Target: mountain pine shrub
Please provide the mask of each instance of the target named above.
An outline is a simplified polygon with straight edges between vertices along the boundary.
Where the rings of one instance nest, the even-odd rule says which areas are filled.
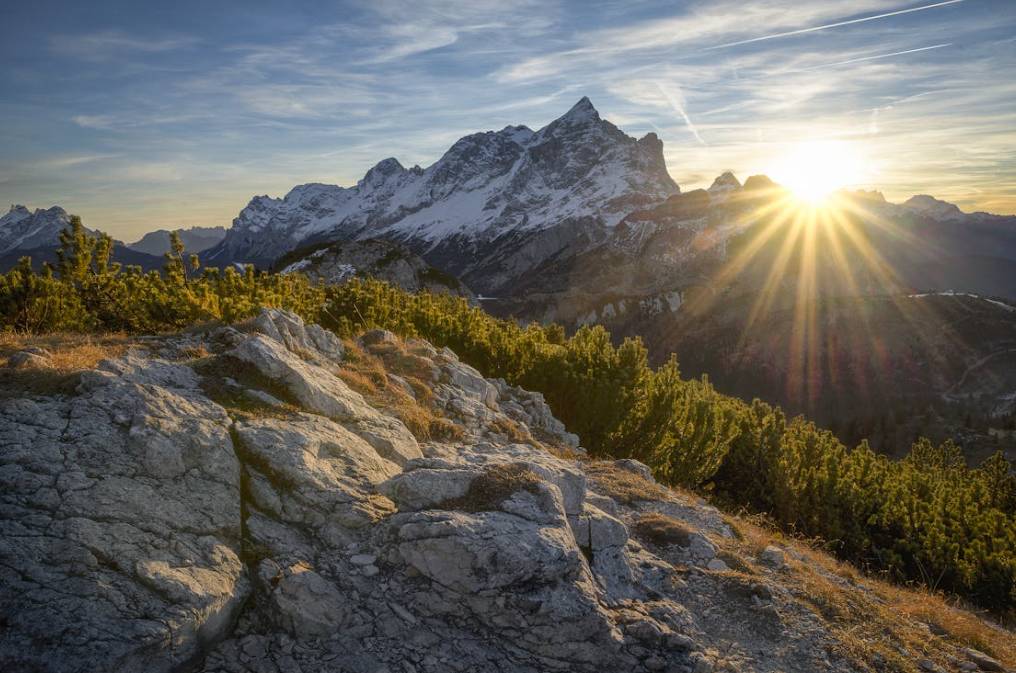
[[[955,444],[934,445],[918,439],[907,458],[897,462],[874,452],[865,442],[848,449],[832,434],[801,418],[787,419],[780,409],[757,400],[749,403],[717,393],[707,379],[683,380],[676,358],[653,370],[640,339],[627,339],[616,346],[602,326],[584,327],[568,338],[561,328],[496,319],[461,298],[427,293],[411,294],[376,280],[353,280],[340,286],[317,287],[298,274],[271,275],[248,268],[200,269],[175,240],[160,274],[110,263],[113,242],[106,236],[90,237],[76,217],[62,237],[58,264],[35,273],[28,259],[0,277],[0,323],[8,329],[31,333],[78,331],[164,332],[207,321],[235,322],[252,316],[263,306],[285,308],[347,336],[375,326],[449,347],[481,372],[542,393],[557,416],[576,434],[595,458],[635,457],[649,465],[661,482],[701,489],[723,505],[766,514],[789,532],[819,538],[843,558],[896,579],[958,594],[998,613],[1012,613],[1016,607],[1016,486],[1008,461],[998,453],[978,468],[968,468]]]

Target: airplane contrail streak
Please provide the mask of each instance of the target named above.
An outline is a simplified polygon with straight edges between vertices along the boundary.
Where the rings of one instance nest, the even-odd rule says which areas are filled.
[[[882,54],[856,58],[799,69],[795,72],[803,72],[843,65],[898,56],[908,54],[942,48],[952,46],[953,43],[944,43],[934,45]]]
[[[779,38],[861,23],[950,5],[963,2],[966,0],[945,0],[941,2],[860,18],[778,33],[707,47],[706,50],[711,50],[731,47]]]

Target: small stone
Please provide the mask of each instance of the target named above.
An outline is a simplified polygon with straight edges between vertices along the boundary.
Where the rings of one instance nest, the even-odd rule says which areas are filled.
[[[646,668],[651,671],[663,671],[666,667],[666,661],[662,657],[656,656],[651,656],[643,662]]]
[[[645,464],[635,459],[621,459],[614,461],[614,467],[637,475],[651,482],[655,481],[652,474],[652,470]]]
[[[49,366],[49,358],[26,350],[13,353],[8,359],[8,367],[17,369],[22,368],[37,368]]]
[[[667,634],[665,641],[667,648],[679,651],[688,651],[694,649],[695,645],[695,641],[687,635],[676,633]]]
[[[379,568],[374,565],[367,565],[363,566],[361,571],[364,576],[369,577],[373,577],[379,573]]]
[[[244,389],[244,395],[252,400],[257,401],[272,407],[279,408],[284,407],[285,403],[274,396],[264,391],[256,389]]]
[[[984,653],[972,648],[964,648],[962,651],[964,655],[982,671],[1001,672],[1006,670],[1001,663]]]
[[[712,558],[707,564],[707,569],[714,571],[725,571],[729,570],[729,566],[722,560],[718,558]]]
[[[377,556],[373,554],[355,554],[349,558],[351,563],[361,566],[366,566],[374,564],[377,560]]]
[[[366,332],[359,338],[360,343],[365,346],[370,346],[379,344],[398,343],[398,338],[395,334],[388,330],[380,329],[374,329]]]
[[[762,552],[759,557],[759,560],[767,565],[777,568],[782,568],[785,564],[785,559],[784,552],[779,548],[773,545],[768,545]]]

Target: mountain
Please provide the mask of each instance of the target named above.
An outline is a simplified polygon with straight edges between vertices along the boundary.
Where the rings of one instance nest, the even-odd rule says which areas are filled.
[[[188,229],[176,229],[187,252],[196,254],[204,251],[216,245],[226,236],[226,227],[199,227],[195,226]],[[140,240],[126,245],[132,250],[150,255],[161,256],[170,250],[170,230],[161,229],[146,233]]]
[[[691,492],[666,488],[637,460],[593,461],[554,416],[541,395],[483,376],[448,349],[378,330],[362,334],[354,346],[290,313],[268,309],[237,328],[204,324],[182,333],[106,338],[104,349],[56,339],[12,356],[19,365],[0,368],[0,508],[3,611],[0,668],[9,671],[158,673],[456,671],[598,673],[602,671],[796,673],[1003,671],[1013,663],[1010,633],[943,597],[887,584],[832,559],[813,541],[775,534],[746,519],[723,513]],[[421,417],[444,429],[440,441],[427,441]],[[57,368],[70,360],[84,371],[68,374]]]
[[[295,250],[279,258],[273,266],[272,271],[285,274],[299,272],[318,282],[333,284],[340,284],[355,276],[375,278],[390,283],[410,292],[426,291],[465,297],[471,300],[475,299],[473,293],[458,279],[428,264],[418,256],[396,243],[381,239],[317,244]]]
[[[37,209],[33,212],[23,205],[12,205],[8,213],[0,218],[0,255],[7,255],[18,250],[28,250],[40,248],[54,248],[59,246],[59,233],[69,225],[69,215],[63,208],[56,206],[46,209]]]
[[[59,247],[59,234],[69,225],[70,215],[60,206],[30,211],[25,206],[15,205],[0,220],[0,273],[7,271],[16,265],[21,258],[29,256],[37,269],[44,261],[53,264],[57,261],[56,251]],[[112,260],[125,266],[130,265],[140,266],[145,270],[161,268],[163,262],[161,258],[130,249],[119,241],[114,241]],[[85,228],[90,235],[97,236],[99,232]]]
[[[537,131],[521,126],[473,134],[458,140],[433,166],[405,168],[393,157],[376,164],[356,186],[348,188],[319,184],[299,185],[281,199],[256,196],[234,221],[225,239],[202,257],[208,265],[249,262],[267,266],[276,258],[295,247],[319,241],[383,238],[398,241],[437,267],[464,280],[471,287],[488,294],[501,290],[533,267],[563,250],[581,249],[602,239],[631,211],[658,203],[680,190],[666,171],[661,142],[652,132],[637,141],[600,117],[588,98],[583,98],[563,116]]]

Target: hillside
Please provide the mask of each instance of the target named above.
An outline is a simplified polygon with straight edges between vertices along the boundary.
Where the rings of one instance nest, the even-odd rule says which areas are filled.
[[[1016,664],[1013,635],[935,598],[869,580],[817,551],[721,513],[691,494],[659,486],[646,467],[635,461],[591,461],[538,395],[482,376],[448,350],[374,330],[346,341],[289,313],[271,310],[236,326],[212,326],[159,337],[45,338],[34,351],[8,339],[12,366],[4,374],[0,437],[4,627],[0,663],[11,670],[229,671],[542,670],[603,671],[992,671]]]
[[[791,296],[767,302],[761,295],[732,293],[690,302],[678,313],[646,316],[634,311],[605,322],[616,334],[643,334],[654,360],[662,362],[675,352],[686,376],[707,375],[720,391],[746,399],[757,397],[776,403],[791,413],[802,413],[835,430],[848,445],[867,438],[877,447],[897,457],[907,451],[915,436],[928,436],[939,442],[951,437],[961,444],[974,465],[999,448],[1012,459],[1016,457],[1016,444],[1011,436],[1016,382],[1016,308],[1001,301],[960,293],[927,293],[864,297],[818,298],[810,302],[805,313]]]
[[[354,277],[376,279],[390,283],[409,292],[427,291],[435,293],[474,298],[473,293],[459,280],[426,263],[423,259],[398,244],[382,239],[365,239],[367,240],[330,243],[321,243],[293,250],[276,260],[271,270],[282,274],[299,273],[318,283],[333,284],[342,283]]]

